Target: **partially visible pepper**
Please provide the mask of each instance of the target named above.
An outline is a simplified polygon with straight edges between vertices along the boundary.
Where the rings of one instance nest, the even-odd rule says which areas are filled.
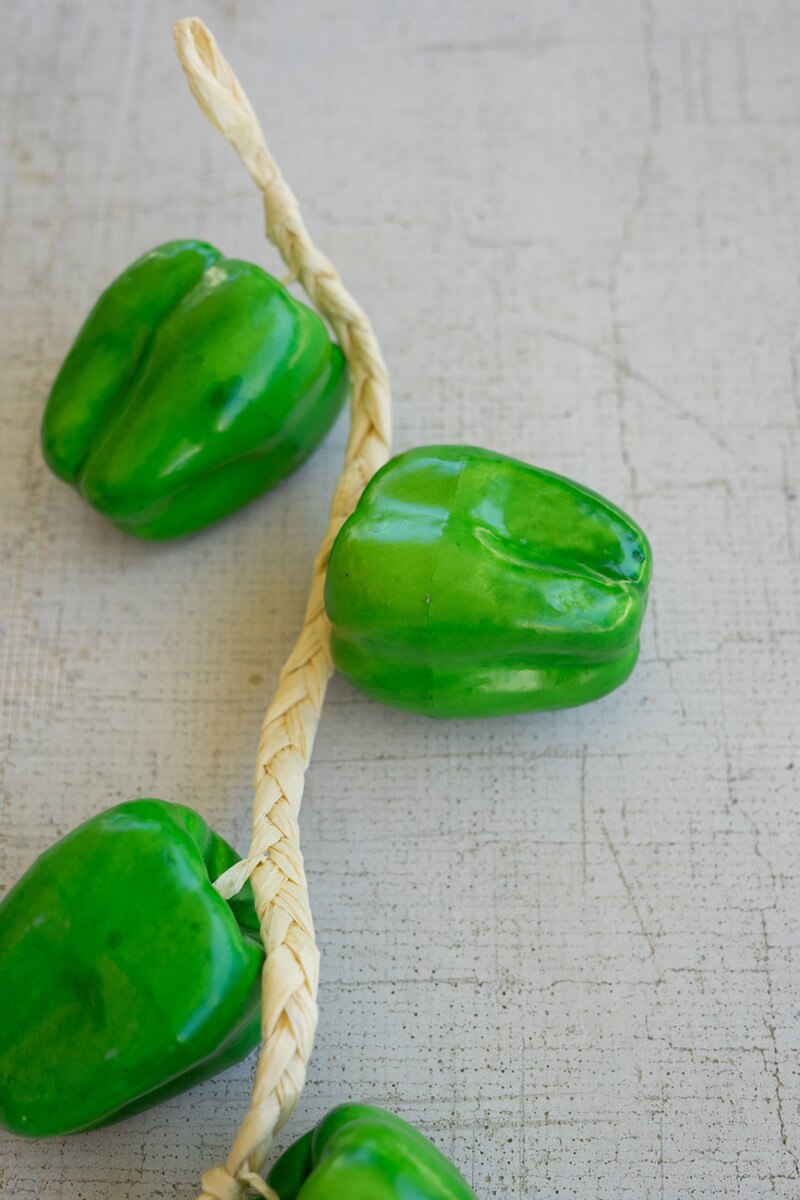
[[[324,602],[332,625],[332,655],[339,670],[366,695],[381,702],[435,717],[483,717],[582,704],[604,695],[626,680],[636,661],[650,573],[650,551],[644,532],[616,506],[570,480],[493,452],[463,445],[415,448],[394,458],[375,475],[331,548]]]
[[[348,1104],[334,1109],[313,1129],[307,1132],[278,1159],[268,1177],[268,1182],[282,1200],[476,1200],[475,1194],[451,1162],[411,1125],[384,1110],[366,1105]]]
[[[92,817],[41,855],[0,904],[0,1124],[19,1135],[42,1136],[80,1132],[114,1121],[156,1103],[216,1073],[247,1055],[259,1040],[262,951],[250,887],[226,903],[211,885],[239,857],[196,813],[180,805],[145,798],[121,805]]]
[[[348,388],[344,359],[319,316],[289,294],[281,284],[253,263],[226,259],[213,246],[197,241],[176,241],[157,248],[133,263],[101,296],[78,335],[56,379],[46,407],[42,429],[43,452],[50,468],[123,529],[142,538],[164,539],[191,533],[238,509],[288,475],[314,451],[340,412]]]

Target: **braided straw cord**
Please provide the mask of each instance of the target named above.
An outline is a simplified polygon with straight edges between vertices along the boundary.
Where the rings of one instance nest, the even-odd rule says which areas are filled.
[[[254,111],[209,30],[197,17],[179,21],[174,28],[177,53],[193,93],[208,119],[231,143],[263,194],[267,234],[318,310],[330,321],[347,358],[351,379],[351,422],[344,467],[334,494],[329,524],[316,558],[303,628],[280,676],[278,687],[263,723],[256,766],[252,842],[247,856],[214,884],[225,898],[233,896],[251,876],[266,954],[263,976],[262,1043],[250,1105],[225,1166],[215,1166],[203,1175],[201,1200],[238,1200],[248,1184],[269,1200],[279,1200],[260,1174],[275,1135],[292,1113],[302,1089],[316,1026],[319,961],[299,840],[298,819],[307,769],[327,684],[333,670],[330,652],[330,628],[323,604],[324,579],[331,545],[371,476],[387,460],[390,431],[390,399],[388,374],[369,319],[342,284],[333,265],[312,243],[295,199],[268,150]]]

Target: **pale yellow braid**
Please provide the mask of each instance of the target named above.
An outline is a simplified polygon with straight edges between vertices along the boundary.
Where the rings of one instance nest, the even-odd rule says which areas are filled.
[[[215,883],[219,892],[228,899],[251,877],[266,955],[263,977],[262,1045],[250,1105],[225,1166],[214,1166],[203,1175],[201,1200],[239,1200],[247,1185],[269,1200],[279,1200],[260,1175],[274,1137],[292,1113],[303,1087],[316,1026],[319,961],[299,840],[298,819],[307,767],[332,666],[329,623],[323,607],[323,586],[331,545],[371,476],[387,460],[390,431],[390,397],[387,371],[369,319],[344,287],[332,263],[314,247],[294,197],[267,148],[253,109],[208,29],[197,17],[179,21],[174,28],[177,52],[192,91],[206,116],[233,146],[263,194],[267,233],[316,307],[331,324],[347,358],[351,379],[351,423],[344,467],[333,497],[330,521],[315,562],[303,629],[287,661],[262,727],[256,767],[252,841],[248,855]]]

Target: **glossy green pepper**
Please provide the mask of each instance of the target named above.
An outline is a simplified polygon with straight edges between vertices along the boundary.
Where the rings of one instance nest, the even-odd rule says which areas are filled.
[[[174,538],[198,530],[241,507],[288,475],[313,452],[340,412],[348,388],[343,355],[318,315],[292,297],[280,283],[251,262],[224,259],[214,247],[198,241],[176,241],[155,249],[132,264],[100,297],[77,337],[55,381],[43,418],[42,441],[45,458],[55,473],[78,489],[87,501],[129,533],[152,539]]]
[[[650,550],[643,531],[617,507],[577,483],[496,453],[463,445],[415,448],[394,458],[375,475],[332,547],[324,600],[333,630],[332,650],[336,666],[358,688],[373,699],[434,717],[484,717],[583,704],[607,693],[627,679],[636,662],[650,570]]]
[[[243,1058],[259,1040],[261,949],[251,891],[226,903],[210,883],[239,858],[195,812],[180,805],[143,798],[96,815],[55,844],[36,861],[0,905],[0,1123],[15,1133],[32,1136],[75,1133],[114,1121],[167,1098]]]
[[[349,1104],[334,1109],[318,1125],[303,1136],[279,1158],[269,1175],[268,1182],[282,1200],[477,1200],[474,1193],[454,1166],[418,1131],[401,1119],[383,1110],[365,1105]]]

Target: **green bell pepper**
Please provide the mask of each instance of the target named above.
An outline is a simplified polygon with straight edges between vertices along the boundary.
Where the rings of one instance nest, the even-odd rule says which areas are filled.
[[[349,1104],[334,1109],[313,1129],[304,1135],[277,1160],[268,1177],[268,1182],[282,1200],[477,1200],[474,1193],[454,1166],[418,1131],[401,1119],[383,1110],[365,1105]]]
[[[243,1058],[259,1041],[262,952],[251,890],[226,903],[210,883],[239,858],[190,808],[145,798],[102,812],[64,837],[37,859],[0,905],[0,1123],[15,1133],[32,1136],[75,1133],[114,1121],[163,1100]]]
[[[127,532],[149,540],[178,537],[202,528],[241,507],[288,475],[312,453],[340,413],[348,387],[344,359],[319,316],[291,296],[280,283],[251,262],[224,259],[214,247],[198,241],[175,241],[155,249],[132,264],[100,297],[74,342],[53,386],[43,418],[42,441],[45,459],[57,475],[77,487],[86,500]]]
[[[394,458],[375,475],[333,545],[327,572],[325,603],[331,626],[334,664],[357,688],[378,701],[434,717],[482,717],[576,705],[601,697],[626,680],[636,661],[650,573],[650,551],[644,532],[618,508],[586,488],[557,475],[483,449],[460,446],[415,448]]]

